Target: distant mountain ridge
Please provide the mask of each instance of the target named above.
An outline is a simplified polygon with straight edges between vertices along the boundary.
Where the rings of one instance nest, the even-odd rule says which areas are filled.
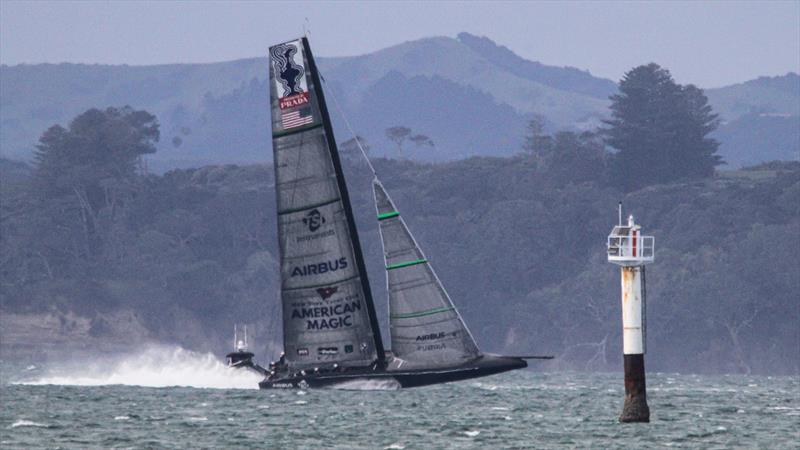
[[[800,160],[800,76],[796,73],[789,73],[782,76],[762,77],[742,83],[706,91],[709,101],[720,116],[721,127],[712,135],[722,143],[720,150],[729,167],[734,168],[751,165],[770,160]]]
[[[404,146],[405,157],[433,161],[457,159],[472,155],[502,156],[519,152],[526,124],[535,114],[543,116],[549,129],[594,129],[608,113],[608,95],[616,91],[616,83],[575,68],[550,66],[525,59],[485,37],[462,33],[457,38],[433,37],[403,43],[368,54],[350,57],[318,58],[332,102],[331,109],[337,140],[351,138],[337,109],[341,108],[356,132],[366,138],[376,156],[397,156],[397,148],[384,137],[385,128],[401,124],[430,137],[436,145],[433,149]],[[30,159],[38,137],[49,125],[65,123],[87,108],[128,105],[155,113],[163,127],[158,152],[148,159],[155,170],[215,163],[243,163],[268,161],[271,157],[268,123],[267,60],[261,57],[211,64],[182,64],[147,66],[114,66],[73,64],[0,66],[0,154],[15,159]],[[706,91],[724,126],[716,134],[722,142],[721,152],[732,167],[795,155],[800,96],[797,73],[778,77],[764,77],[740,84]],[[773,144],[750,149],[768,127]],[[760,114],[758,121],[747,121],[748,114]]]
[[[580,93],[554,87],[511,72],[504,67],[495,63],[460,40],[444,37],[434,37],[399,44],[367,55],[348,58],[328,67],[324,58],[320,65],[322,69],[342,93],[346,104],[357,107],[363,100],[364,87],[374,84],[391,72],[398,72],[409,78],[420,76],[431,78],[437,76],[464,86],[468,86],[492,96],[497,103],[504,103],[514,108],[521,115],[535,113],[543,115],[559,126],[573,126],[584,122],[593,116],[599,118],[605,114],[608,101]],[[550,68],[571,73],[574,69]],[[442,98],[431,104],[439,104],[447,98]]]
[[[498,45],[488,38],[475,36],[468,33],[460,33],[457,37],[459,41],[490,61],[517,75],[558,89],[586,94],[604,100],[616,92],[617,86],[615,82],[610,80],[594,77],[589,72],[570,67],[560,67],[548,66],[536,61],[530,61],[523,58],[514,53],[506,47]]]
[[[800,75],[790,72],[783,76],[761,77],[749,81],[720,88],[705,90],[707,95],[715,110],[723,119],[729,121],[737,119],[744,115],[753,113],[771,115],[796,116],[800,115]]]

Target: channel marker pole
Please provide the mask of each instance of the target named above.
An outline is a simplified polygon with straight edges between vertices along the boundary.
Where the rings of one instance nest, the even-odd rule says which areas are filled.
[[[654,261],[654,237],[641,235],[641,226],[636,224],[632,215],[628,219],[627,224],[622,224],[622,203],[619,207],[619,224],[612,229],[607,242],[608,262],[621,266],[621,282],[625,399],[622,413],[619,418],[619,422],[649,422],[650,413],[646,398],[646,386],[644,362],[644,355],[646,351],[646,304],[645,265]]]

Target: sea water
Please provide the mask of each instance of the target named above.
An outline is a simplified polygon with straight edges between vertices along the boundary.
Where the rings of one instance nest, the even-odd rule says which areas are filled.
[[[796,377],[732,376],[705,376],[655,373],[648,375],[648,400],[651,410],[651,424],[620,424],[617,420],[623,401],[622,373],[539,373],[528,370],[450,384],[403,390],[384,385],[352,384],[341,390],[257,391],[258,376],[226,368],[217,358],[176,349],[158,349],[132,356],[108,365],[44,368],[33,366],[4,371],[1,387],[0,448],[270,448],[413,449],[463,448],[639,448],[660,447],[732,448],[797,448],[800,441],[800,380]]]

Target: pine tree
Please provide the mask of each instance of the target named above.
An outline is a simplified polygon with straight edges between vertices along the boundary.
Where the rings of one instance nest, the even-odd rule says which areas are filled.
[[[71,195],[77,190],[88,192],[89,201],[96,211],[99,207],[99,202],[106,199],[110,184],[122,184],[132,179],[135,175],[142,156],[156,151],[155,144],[159,138],[159,125],[156,117],[145,111],[137,111],[127,106],[122,108],[90,109],[75,117],[66,129],[59,125],[52,126],[42,134],[34,154],[36,165],[35,175],[42,193],[50,197],[61,195]]]
[[[715,167],[723,162],[716,152],[720,143],[707,136],[718,126],[718,120],[702,90],[692,85],[678,85],[672,78],[669,71],[651,63],[633,69],[626,73],[619,85],[619,93],[611,96],[612,119],[604,121],[609,127],[604,130],[606,143],[618,151],[612,161],[612,177],[626,191],[634,190],[650,184],[663,183],[681,179],[696,179],[713,175]]]
[[[155,143],[159,140],[159,127],[156,117],[145,111],[137,111],[127,106],[122,108],[90,109],[74,118],[67,128],[55,125],[46,130],[41,137],[35,153],[35,186],[40,199],[47,204],[58,204],[66,215],[69,209],[79,218],[83,229],[83,247],[86,255],[93,257],[99,254],[103,240],[100,235],[100,223],[113,223],[126,202],[132,197],[137,178],[137,171],[142,156],[156,151]]]

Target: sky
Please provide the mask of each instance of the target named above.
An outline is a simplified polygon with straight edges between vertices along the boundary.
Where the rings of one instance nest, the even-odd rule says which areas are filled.
[[[657,2],[632,1],[622,2],[533,2],[511,1],[489,2],[381,2],[335,1],[331,2],[187,1],[34,1],[0,0],[0,64],[59,62],[142,65],[172,63],[217,62],[265,55],[268,46],[303,34],[305,26],[317,56],[351,56],[367,53],[406,41],[433,36],[455,36],[462,31],[485,36],[525,58],[551,65],[576,67],[616,81],[631,67],[653,61],[669,69],[678,83],[690,83],[709,88],[741,82],[764,75],[771,76],[800,71],[800,0],[773,1]]]

